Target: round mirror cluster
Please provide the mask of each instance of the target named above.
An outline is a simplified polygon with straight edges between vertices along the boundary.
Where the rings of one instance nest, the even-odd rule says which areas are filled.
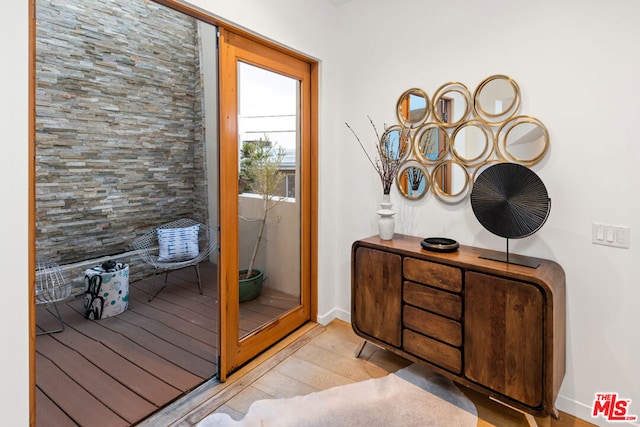
[[[517,163],[528,167],[538,163],[545,155],[549,147],[549,134],[545,126],[536,118],[518,114],[521,106],[521,95],[519,85],[506,75],[493,75],[481,82],[472,94],[464,84],[457,82],[449,82],[437,89],[432,101],[424,90],[417,88],[408,89],[399,98],[396,107],[397,118],[400,124],[386,129],[392,137],[396,132],[399,139],[403,129],[410,128],[411,148],[404,156],[396,178],[396,184],[402,195],[411,200],[421,199],[431,189],[440,200],[449,203],[456,203],[466,198],[470,191],[475,175],[489,165],[506,162]]]

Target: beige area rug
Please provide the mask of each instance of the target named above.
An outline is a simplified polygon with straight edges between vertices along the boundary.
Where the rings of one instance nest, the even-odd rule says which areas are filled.
[[[371,427],[380,426],[448,426],[468,426],[475,427],[477,423],[477,411],[474,405],[455,385],[451,380],[417,364],[413,364],[395,373],[383,377],[336,387],[302,396],[290,398],[260,400],[253,403],[243,419],[236,421],[226,414],[212,414],[203,419],[197,426],[202,427],[275,426],[310,427],[342,426],[346,427],[363,426]]]

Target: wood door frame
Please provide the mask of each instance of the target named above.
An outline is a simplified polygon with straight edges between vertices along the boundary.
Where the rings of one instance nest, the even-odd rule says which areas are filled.
[[[29,327],[29,425],[35,427],[36,423],[36,306],[35,284],[36,260],[36,166],[35,158],[36,152],[36,29],[36,8],[35,1],[29,3],[29,61],[28,106],[29,116],[28,120],[29,132],[28,152],[29,158],[28,189],[28,278],[29,311],[28,313]]]
[[[237,166],[221,168],[220,177],[220,240],[221,244],[220,261],[220,335],[219,350],[223,356],[219,363],[219,380],[224,381],[227,375],[307,321],[316,319],[312,309],[316,304],[312,291],[315,287],[315,263],[316,221],[314,216],[317,197],[317,166],[312,163],[317,159],[315,146],[312,142],[314,115],[312,105],[314,101],[312,77],[315,66],[286,52],[264,44],[225,28],[220,28],[219,34],[220,130],[220,159],[221,165],[238,165],[238,130],[237,125],[238,109],[238,63],[243,62],[296,79],[300,82],[300,142],[301,167],[300,172],[301,245],[300,269],[301,273],[300,305],[240,339],[239,335],[238,276],[239,267],[238,254],[238,173]]]
[[[318,257],[317,240],[318,197],[317,193],[318,183],[318,62],[311,58],[298,52],[291,50],[234,26],[200,9],[182,3],[178,0],[151,0],[157,3],[192,17],[200,21],[233,31],[249,39],[283,52],[309,63],[311,72],[310,107],[310,144],[309,153],[311,160],[309,182],[310,213],[309,226],[309,254],[308,258],[310,277],[310,320],[315,321],[317,317],[317,261]],[[28,212],[29,217],[28,240],[28,286],[29,304],[28,311],[29,333],[28,343],[29,359],[29,425],[36,425],[36,309],[35,305],[36,235],[35,168],[36,140],[35,134],[36,108],[36,90],[35,75],[36,53],[36,2],[29,2],[29,76],[28,105],[29,115],[28,148],[29,162],[28,185]]]

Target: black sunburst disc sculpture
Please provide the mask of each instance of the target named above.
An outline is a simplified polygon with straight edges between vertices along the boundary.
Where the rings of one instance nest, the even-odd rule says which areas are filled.
[[[536,174],[527,167],[513,163],[499,163],[489,167],[479,175],[473,185],[471,196],[471,204],[474,214],[483,227],[492,233],[507,239],[507,246],[506,259],[491,257],[484,257],[509,262],[508,239],[515,239],[527,237],[538,231],[547,220],[550,210],[550,200],[545,185]],[[536,267],[523,258],[513,263]]]

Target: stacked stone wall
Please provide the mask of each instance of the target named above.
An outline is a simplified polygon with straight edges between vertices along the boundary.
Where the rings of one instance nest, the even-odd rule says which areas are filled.
[[[36,246],[37,256],[63,264],[72,264],[126,252],[131,241],[153,226],[182,217],[190,217],[206,223],[206,171],[202,123],[202,104],[197,27],[195,20],[146,0],[38,0],[36,8]]]

